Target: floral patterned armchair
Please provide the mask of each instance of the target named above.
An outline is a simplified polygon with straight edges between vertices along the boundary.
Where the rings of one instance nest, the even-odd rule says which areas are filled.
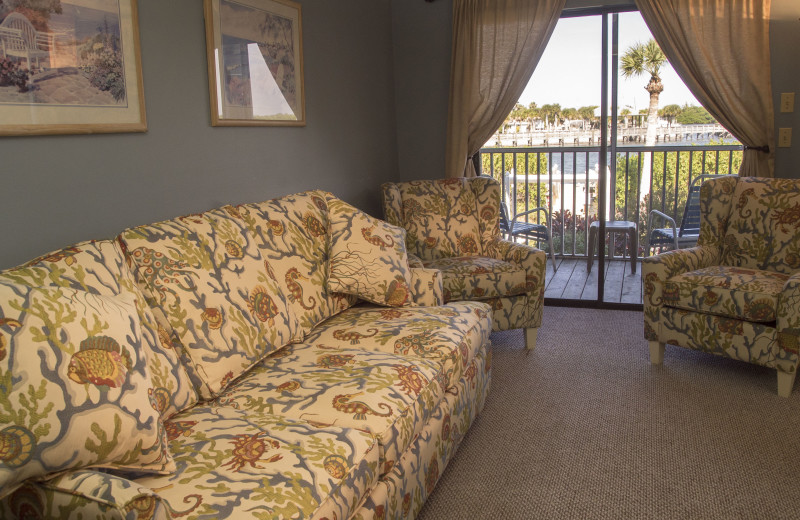
[[[776,369],[779,396],[790,396],[797,369],[800,332],[800,180],[727,177],[705,181],[701,189],[701,226],[697,247],[668,252],[643,260],[644,304],[644,334],[650,345],[650,359],[653,364],[662,364],[666,343],[696,349]]]
[[[412,266],[436,269],[442,271],[444,301],[465,300],[479,300],[490,304],[493,310],[493,330],[504,330],[522,328],[526,329],[526,348],[534,349],[538,329],[541,324],[545,283],[546,253],[532,247],[502,239],[499,228],[501,192],[499,183],[490,177],[414,181],[402,183],[387,183],[382,186],[384,216],[389,223],[406,229],[406,244]]]

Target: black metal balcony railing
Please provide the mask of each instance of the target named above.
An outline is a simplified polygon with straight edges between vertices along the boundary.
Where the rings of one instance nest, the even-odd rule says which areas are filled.
[[[592,147],[560,147],[484,148],[480,151],[480,174],[492,176],[502,183],[503,194],[511,213],[516,214],[541,206],[549,212],[556,255],[562,257],[586,257],[589,224],[598,218],[598,169],[600,146]],[[647,218],[651,210],[657,209],[673,217],[680,226],[689,186],[695,177],[706,174],[724,175],[738,172],[742,159],[742,145],[692,145],[688,146],[617,146],[614,159],[608,152],[607,200],[610,220],[625,220],[637,222],[639,233],[639,257],[647,253]],[[620,233],[612,246],[607,245],[606,252],[611,258],[624,256],[626,238]],[[650,181],[641,193],[640,181],[643,169],[651,172]]]

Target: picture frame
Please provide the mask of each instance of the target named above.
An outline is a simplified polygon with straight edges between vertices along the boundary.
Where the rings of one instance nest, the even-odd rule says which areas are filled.
[[[147,128],[143,86],[136,0],[59,0],[35,3],[7,0],[0,7],[0,136],[145,132]]]
[[[302,16],[300,4],[289,0],[204,0],[211,117],[211,126],[302,126],[306,124],[305,111],[302,40]]]

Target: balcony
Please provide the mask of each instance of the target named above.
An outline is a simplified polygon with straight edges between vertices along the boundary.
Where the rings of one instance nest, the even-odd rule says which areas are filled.
[[[559,267],[555,274],[548,260],[546,299],[596,300],[598,280],[597,258],[591,273],[587,273],[587,249],[589,225],[598,218],[599,177],[598,172],[600,146],[548,147],[496,147],[480,149],[480,174],[492,176],[502,184],[503,196],[511,213],[516,214],[538,207],[546,208],[550,216],[555,253]],[[640,258],[656,252],[649,249],[647,222],[650,211],[656,209],[672,217],[680,227],[690,183],[699,175],[724,175],[738,172],[743,153],[741,145],[665,145],[652,146],[618,146],[613,153],[608,152],[606,196],[613,219],[637,222],[639,246],[635,253]],[[642,304],[640,268],[634,276],[630,272],[626,236],[620,233],[605,242],[605,263],[604,302]],[[651,172],[649,182],[639,185],[643,170]],[[542,213],[530,215],[532,219],[542,219]]]

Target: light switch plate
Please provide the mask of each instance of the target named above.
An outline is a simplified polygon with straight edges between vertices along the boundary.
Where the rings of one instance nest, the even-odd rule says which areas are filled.
[[[789,93],[781,93],[780,110],[781,113],[789,113],[794,112],[794,107],[795,95],[794,91]]]
[[[791,145],[792,132],[792,128],[779,128],[778,137],[778,147],[790,147]]]

